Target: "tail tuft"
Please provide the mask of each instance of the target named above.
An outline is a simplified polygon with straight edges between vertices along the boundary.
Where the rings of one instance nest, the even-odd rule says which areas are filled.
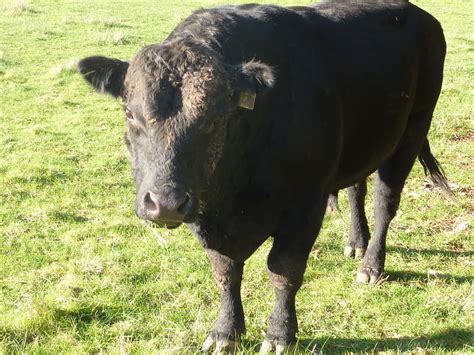
[[[418,156],[420,162],[424,169],[425,175],[429,175],[434,185],[439,188],[444,192],[450,195],[453,195],[451,188],[450,188],[444,171],[440,164],[431,152],[429,142],[427,138]]]

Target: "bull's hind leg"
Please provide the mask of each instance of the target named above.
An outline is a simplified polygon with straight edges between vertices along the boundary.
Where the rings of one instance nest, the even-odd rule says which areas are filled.
[[[226,353],[235,353],[237,345],[241,335],[245,333],[244,313],[241,301],[240,289],[242,278],[244,263],[235,261],[228,257],[214,250],[206,249],[212,268],[213,273],[221,293],[221,302],[219,315],[209,336],[204,343],[201,350],[207,352],[214,350],[215,354]]]
[[[309,254],[319,231],[325,210],[326,199],[322,199],[317,209],[316,215],[310,218],[314,222],[312,230],[307,230],[302,233],[296,228],[286,228],[275,236],[272,248],[268,257],[268,272],[270,281],[274,287],[276,298],[275,306],[269,321],[269,327],[264,342],[261,347],[260,354],[267,354],[274,351],[277,354],[283,354],[296,342],[297,320],[295,305],[295,297],[301,285]],[[301,211],[294,212],[304,215]],[[301,220],[297,225],[301,227]]]
[[[391,157],[379,168],[375,184],[375,200],[374,204],[375,220],[375,225],[373,237],[364,257],[363,262],[357,277],[357,281],[365,283],[377,283],[384,270],[386,243],[386,237],[389,224],[395,215],[400,201],[400,195],[405,181],[425,141],[442,84],[444,60],[446,51],[446,47],[442,30],[438,22],[432,21],[424,30],[427,34],[421,54],[414,106],[414,111],[410,114],[405,131],[399,146]]]
[[[367,184],[365,178],[363,181],[348,188],[348,198],[349,200],[351,217],[349,237],[344,251],[344,255],[357,258],[363,258],[365,254],[370,237],[369,229],[365,212],[365,198],[367,190]]]
[[[379,281],[384,271],[386,248],[386,238],[389,225],[395,215],[399,205],[401,191],[407,174],[400,174],[394,169],[384,166],[378,170],[378,174],[375,183],[375,195],[374,208],[375,222],[374,235],[363,260],[362,265],[355,280],[359,283],[369,283],[374,284]]]
[[[408,125],[403,138],[399,146],[395,152],[379,169],[375,180],[374,193],[374,210],[375,224],[373,237],[369,245],[362,263],[356,278],[356,282],[375,284],[380,280],[384,271],[386,251],[386,238],[389,225],[395,215],[399,205],[401,192],[407,177],[426,138],[431,120],[432,110],[428,112],[422,111],[410,115]]]

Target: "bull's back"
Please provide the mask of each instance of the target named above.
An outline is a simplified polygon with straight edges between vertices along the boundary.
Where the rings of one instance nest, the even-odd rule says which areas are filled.
[[[428,14],[405,1],[368,0],[355,3],[346,1],[330,1],[311,7],[281,7],[254,4],[197,11],[170,35],[169,40],[191,33],[216,49],[227,64],[238,64],[254,58],[274,67],[277,79],[275,87],[264,94],[259,94],[255,110],[238,113],[248,116],[255,134],[249,134],[238,148],[249,152],[232,150],[232,154],[245,156],[256,150],[263,151],[264,160],[285,162],[280,175],[301,171],[301,165],[313,167],[322,164],[315,171],[331,171],[334,189],[350,185],[371,173],[396,149],[403,135],[410,113],[421,105],[419,87],[425,87],[425,97],[431,96],[431,84],[426,84],[429,72],[423,69],[427,60],[426,48],[430,47],[436,52],[442,51],[436,43],[444,42],[438,22]],[[297,178],[289,176],[281,181]]]
[[[410,115],[430,105],[434,106],[440,90],[445,49],[444,39],[440,25],[433,17],[415,6],[404,1],[382,1],[370,0],[355,5],[342,1],[333,1],[314,7],[320,16],[319,22],[322,34],[321,41],[327,53],[327,58],[335,82],[335,93],[339,98],[343,115],[342,147],[335,187],[345,187],[363,178],[378,168],[397,148],[403,138]]]

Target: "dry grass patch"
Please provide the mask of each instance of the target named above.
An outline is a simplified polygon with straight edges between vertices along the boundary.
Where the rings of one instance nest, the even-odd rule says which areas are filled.
[[[27,13],[33,13],[34,11],[31,6],[28,0],[13,0],[4,5],[4,10],[7,14],[12,15],[21,15]]]
[[[120,31],[116,31],[112,32],[106,32],[101,36],[103,37],[99,40],[99,44],[104,45],[115,45],[113,46],[125,45],[131,43],[132,38],[129,36]]]
[[[50,73],[56,76],[61,74],[62,73],[69,72],[71,73],[76,71],[77,67],[78,59],[70,59],[62,63],[56,65],[50,69]]]

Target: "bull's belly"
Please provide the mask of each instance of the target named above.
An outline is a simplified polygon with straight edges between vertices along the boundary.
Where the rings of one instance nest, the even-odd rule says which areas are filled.
[[[398,147],[403,136],[407,125],[409,105],[405,107],[401,108],[399,114],[391,117],[385,117],[385,119],[375,116],[373,120],[367,120],[357,129],[346,132],[339,165],[337,170],[335,182],[333,188],[338,189],[345,188],[359,182],[375,171],[386,162]]]

